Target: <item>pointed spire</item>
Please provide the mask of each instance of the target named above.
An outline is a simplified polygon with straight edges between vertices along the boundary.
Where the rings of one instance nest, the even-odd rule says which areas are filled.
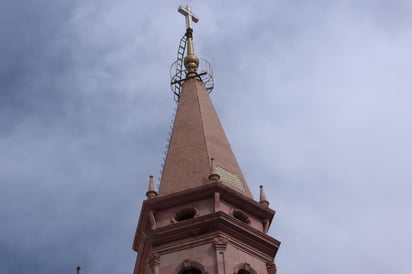
[[[211,181],[216,181],[220,180],[220,176],[217,172],[217,170],[215,164],[214,158],[211,158],[211,163],[210,174],[208,178]]]
[[[146,197],[149,199],[156,197],[158,195],[156,191],[155,190],[154,179],[152,175],[149,178],[149,184],[148,191],[146,193]]]
[[[209,182],[209,177],[210,173],[219,174],[223,184],[248,197],[253,198],[222,127],[204,84],[200,80],[191,78],[186,80],[183,85],[177,109],[167,154],[158,191],[159,195],[164,195],[200,186]],[[211,172],[211,158],[214,158],[215,171]]]
[[[260,185],[260,196],[259,203],[266,207],[269,207],[269,202],[266,197],[264,190],[263,185]]]
[[[159,195],[165,195],[200,186],[209,182],[213,179],[221,177],[221,181],[229,187],[248,197],[253,198],[230,146],[209,96],[209,93],[213,87],[212,75],[207,70],[197,73],[199,59],[194,53],[192,34],[193,30],[192,23],[200,20],[191,10],[189,6],[184,7],[180,6],[178,11],[186,17],[187,56],[183,59],[187,71],[186,78],[182,80],[181,59],[176,60],[176,72],[172,78],[172,89],[178,97],[178,104],[165,162],[163,168],[159,191]],[[210,162],[211,156],[215,157],[216,161]],[[178,57],[181,51],[179,46]],[[211,172],[211,163],[214,167]]]

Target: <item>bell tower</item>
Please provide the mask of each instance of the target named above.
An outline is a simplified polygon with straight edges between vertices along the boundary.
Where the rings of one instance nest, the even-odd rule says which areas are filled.
[[[259,201],[254,200],[224,132],[209,96],[213,86],[213,77],[211,67],[208,62],[196,56],[193,43],[193,24],[200,20],[188,6],[177,9],[186,19],[186,32],[180,42],[177,61],[172,65],[171,80],[172,90],[178,105],[158,191],[156,190],[153,176],[150,175],[147,199],[143,202],[133,245],[133,249],[138,253],[133,274],[271,274],[277,273],[274,261],[280,242],[267,234],[276,211],[269,208],[269,203],[261,185]]]

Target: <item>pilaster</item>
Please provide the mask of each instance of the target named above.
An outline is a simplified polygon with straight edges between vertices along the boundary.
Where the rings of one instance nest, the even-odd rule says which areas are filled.
[[[226,237],[220,236],[219,236],[215,238],[213,242],[215,248],[216,254],[216,268],[217,274],[226,274],[225,271],[225,252],[227,248],[228,241]]]

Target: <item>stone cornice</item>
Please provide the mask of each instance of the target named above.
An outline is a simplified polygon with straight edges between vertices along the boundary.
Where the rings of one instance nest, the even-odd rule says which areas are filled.
[[[280,243],[279,241],[262,232],[261,232],[223,212],[217,212],[212,214],[211,214],[159,228],[155,230],[147,231],[147,239],[152,243],[153,249],[158,246],[177,245],[175,244],[183,239],[188,239],[199,238],[199,244],[205,243],[201,239],[207,237],[209,242],[214,242],[210,237],[211,233],[215,235],[218,233],[226,235],[228,239],[236,245],[245,248],[252,248],[265,255],[264,257],[274,258],[279,247]],[[193,245],[193,241],[188,241],[192,245]]]
[[[230,203],[250,214],[263,220],[267,219],[270,224],[275,214],[275,211],[243,195],[220,182],[212,182],[201,186],[194,188],[166,195],[157,196],[157,197],[145,200],[142,205],[139,221],[134,240],[133,249],[137,252],[141,235],[148,230],[148,227],[151,226],[150,222],[149,213],[153,210],[155,211],[169,208],[187,203],[204,199],[213,198],[216,192],[220,193],[220,199]]]
[[[213,197],[213,193],[217,192],[221,193],[221,199],[231,203],[237,206],[241,209],[254,215],[261,218],[269,218],[270,222],[275,214],[275,211],[262,205],[256,201],[236,191],[220,182],[211,182],[201,186],[170,194],[158,196],[154,198],[145,200],[142,206],[147,206],[148,208],[160,210],[161,209],[166,209],[181,204],[199,200],[201,199]]]

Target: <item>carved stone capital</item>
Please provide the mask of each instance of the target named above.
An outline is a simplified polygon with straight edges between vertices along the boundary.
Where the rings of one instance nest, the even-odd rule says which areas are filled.
[[[277,270],[276,264],[273,262],[267,262],[266,265],[268,273],[269,274],[276,274]]]
[[[224,236],[221,236],[214,238],[213,244],[214,244],[216,250],[223,251],[225,251],[227,247],[228,242],[227,238],[223,237]]]
[[[149,260],[149,264],[152,269],[156,267],[160,266],[160,256],[157,252],[153,253]]]

